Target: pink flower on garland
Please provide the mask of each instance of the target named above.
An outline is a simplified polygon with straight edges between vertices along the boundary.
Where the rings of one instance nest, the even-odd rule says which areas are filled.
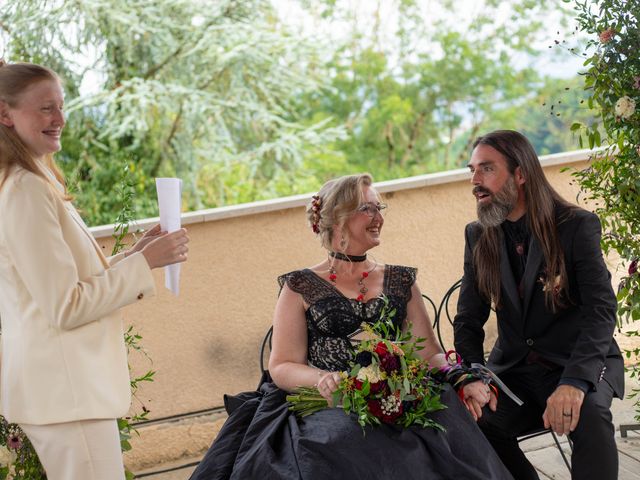
[[[608,28],[600,33],[599,35],[599,39],[602,44],[606,44],[610,42],[613,38],[615,36],[616,32],[613,28]]]
[[[7,447],[10,449],[16,450],[16,451],[21,448],[22,444],[22,439],[16,434],[10,434],[7,438]]]
[[[640,90],[640,76],[634,76],[634,82],[633,87],[638,90]]]

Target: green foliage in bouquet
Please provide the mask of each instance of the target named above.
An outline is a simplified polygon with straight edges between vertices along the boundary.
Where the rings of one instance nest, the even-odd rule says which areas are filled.
[[[628,261],[628,271],[620,286],[618,294],[620,322],[630,324],[640,319],[640,277],[638,273],[638,260],[640,253],[640,141],[640,62],[640,2],[623,0],[577,0],[575,4],[578,28],[589,36],[585,57],[584,87],[587,94],[587,105],[596,111],[596,119],[590,126],[575,122],[571,128],[579,137],[581,146],[603,147],[592,159],[587,169],[577,172],[576,176],[587,199],[592,201],[603,226],[602,246],[605,252],[617,251],[621,258]],[[637,380],[640,374],[638,363],[640,348],[636,347],[623,352],[630,362],[631,377]],[[640,388],[635,384],[631,396],[636,398],[636,412],[640,412]],[[625,334],[632,337],[640,336],[639,328],[627,327]]]
[[[363,338],[354,348],[354,359],[350,363],[349,371],[340,373],[342,379],[333,397],[333,405],[339,405],[348,414],[354,414],[362,427],[384,423],[400,425],[404,427],[415,425],[443,430],[442,426],[430,418],[431,413],[446,408],[441,401],[440,395],[442,388],[436,377],[436,371],[430,369],[427,363],[416,353],[424,347],[417,345],[425,339],[412,337],[410,328],[403,330],[394,324],[395,309],[390,309],[387,298],[383,297],[384,305],[379,320],[373,324],[362,323],[360,334]],[[290,409],[302,418],[329,407],[328,402],[315,387],[298,387],[294,394],[286,396],[291,405]]]

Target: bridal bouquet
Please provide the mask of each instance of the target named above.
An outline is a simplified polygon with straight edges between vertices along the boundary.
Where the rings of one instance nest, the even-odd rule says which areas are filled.
[[[394,309],[389,310],[388,300],[383,297],[385,304],[379,320],[373,324],[362,324],[361,329],[357,332],[361,338],[355,345],[355,355],[348,372],[341,372],[342,379],[333,397],[333,405],[339,405],[347,414],[354,413],[362,427],[366,425],[378,425],[382,423],[395,424],[405,427],[413,425],[444,429],[429,417],[431,413],[446,408],[441,402],[440,395],[442,388],[437,369],[433,370],[415,353],[422,348],[416,344],[425,339],[412,339],[410,328],[403,332],[393,324]],[[328,401],[321,396],[316,387],[299,387],[294,394],[287,396],[287,401],[291,403],[289,408],[301,418],[328,407]]]

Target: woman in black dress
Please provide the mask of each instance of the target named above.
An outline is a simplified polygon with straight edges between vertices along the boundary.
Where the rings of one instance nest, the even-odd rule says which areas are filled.
[[[383,304],[382,293],[397,312],[393,320],[402,327],[411,322],[413,335],[426,339],[419,354],[434,367],[445,365],[446,359],[436,340],[417,284],[415,268],[377,263],[367,252],[380,244],[384,208],[368,174],[343,177],[327,182],[312,200],[307,210],[309,222],[328,252],[327,258],[315,266],[283,275],[278,279],[282,290],[276,306],[273,325],[273,340],[269,368],[273,381],[264,383],[258,391],[234,397],[234,408],[215,441],[192,476],[190,480],[237,479],[350,479],[401,478],[405,479],[508,480],[512,478],[487,442],[454,390],[447,385],[441,396],[447,408],[433,414],[433,419],[445,428],[444,432],[431,428],[414,427],[406,428],[388,424],[362,429],[356,419],[337,408],[326,409],[301,420],[288,410],[285,394],[299,386],[317,386],[321,395],[330,400],[340,381],[338,372],[346,370],[353,354],[350,337],[364,322],[373,323],[379,319]],[[488,388],[479,381],[464,386],[464,397],[482,399],[489,395]]]

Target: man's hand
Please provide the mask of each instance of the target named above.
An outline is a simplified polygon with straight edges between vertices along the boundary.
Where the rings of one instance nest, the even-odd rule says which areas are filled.
[[[481,381],[476,381],[468,384],[463,387],[463,402],[476,421],[482,416],[482,408],[488,404],[491,410],[495,412],[497,405],[497,397],[491,389]]]
[[[570,385],[559,385],[547,400],[547,406],[543,414],[543,419],[545,428],[551,428],[556,434],[567,434],[575,430],[579,420],[581,407],[585,395],[583,391]]]

